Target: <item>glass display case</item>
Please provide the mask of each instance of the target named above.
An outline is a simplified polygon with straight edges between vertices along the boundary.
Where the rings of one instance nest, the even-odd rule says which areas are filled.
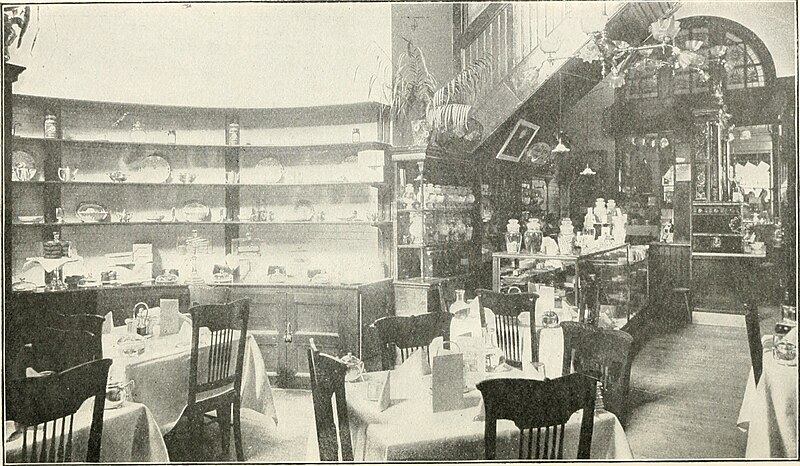
[[[632,246],[625,244],[580,255],[558,255],[493,253],[493,290],[508,293],[534,291],[541,285],[554,287],[553,307],[562,315],[571,316],[578,320],[607,328],[624,329],[636,314],[646,306],[648,297],[646,246]]]
[[[477,263],[479,254],[476,230],[479,226],[477,194],[479,187],[474,169],[464,161],[443,156],[431,156],[423,150],[394,151],[392,158],[395,164],[395,226],[395,276],[396,280],[430,281],[469,274]]]

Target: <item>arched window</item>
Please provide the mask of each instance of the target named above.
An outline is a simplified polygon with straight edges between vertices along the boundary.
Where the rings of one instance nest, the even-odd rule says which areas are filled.
[[[771,56],[762,41],[748,29],[733,21],[717,17],[698,16],[680,19],[681,31],[676,38],[675,44],[682,49],[689,49],[688,44],[692,41],[703,42],[697,52],[708,59],[712,48],[719,45],[726,46],[725,62],[726,80],[726,89],[731,90],[763,87],[775,80],[775,71]],[[625,94],[628,99],[637,99],[657,97],[657,89],[672,89],[672,93],[676,95],[703,93],[710,91],[709,83],[706,76],[696,70],[684,69],[665,72],[633,66],[628,71]],[[672,81],[666,86],[659,86],[657,81],[666,79]]]

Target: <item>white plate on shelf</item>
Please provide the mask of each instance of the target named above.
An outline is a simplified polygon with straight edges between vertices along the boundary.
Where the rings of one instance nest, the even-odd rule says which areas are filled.
[[[271,157],[267,157],[260,160],[256,165],[254,172],[254,181],[268,184],[279,183],[283,179],[284,173],[284,167],[279,161]]]
[[[210,208],[199,201],[195,200],[185,202],[182,211],[187,222],[199,222],[207,220],[210,218]]]
[[[156,153],[144,158],[139,164],[137,176],[137,181],[141,182],[158,183],[164,183],[169,179],[171,172],[171,168],[166,159]]]
[[[24,223],[41,223],[45,220],[43,216],[18,216],[18,218],[19,222]]]

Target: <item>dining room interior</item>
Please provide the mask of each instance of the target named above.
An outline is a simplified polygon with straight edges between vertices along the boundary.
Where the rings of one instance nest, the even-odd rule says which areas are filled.
[[[3,462],[199,463],[565,461],[798,460],[797,277],[797,4],[793,1],[545,1],[530,2],[315,2],[59,3],[3,4]]]

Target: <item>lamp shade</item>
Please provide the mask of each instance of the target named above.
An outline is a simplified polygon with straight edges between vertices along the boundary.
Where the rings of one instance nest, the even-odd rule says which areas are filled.
[[[539,44],[540,49],[547,54],[551,54],[556,53],[559,49],[561,45],[561,41],[555,34],[551,33],[542,38]]]
[[[609,18],[607,14],[593,14],[589,12],[580,19],[580,23],[582,31],[587,34],[591,34],[598,33],[604,30]]]
[[[563,132],[559,132],[557,139],[558,143],[557,144],[552,150],[553,153],[565,153],[570,151],[569,147],[567,147],[564,143],[564,141]]]

